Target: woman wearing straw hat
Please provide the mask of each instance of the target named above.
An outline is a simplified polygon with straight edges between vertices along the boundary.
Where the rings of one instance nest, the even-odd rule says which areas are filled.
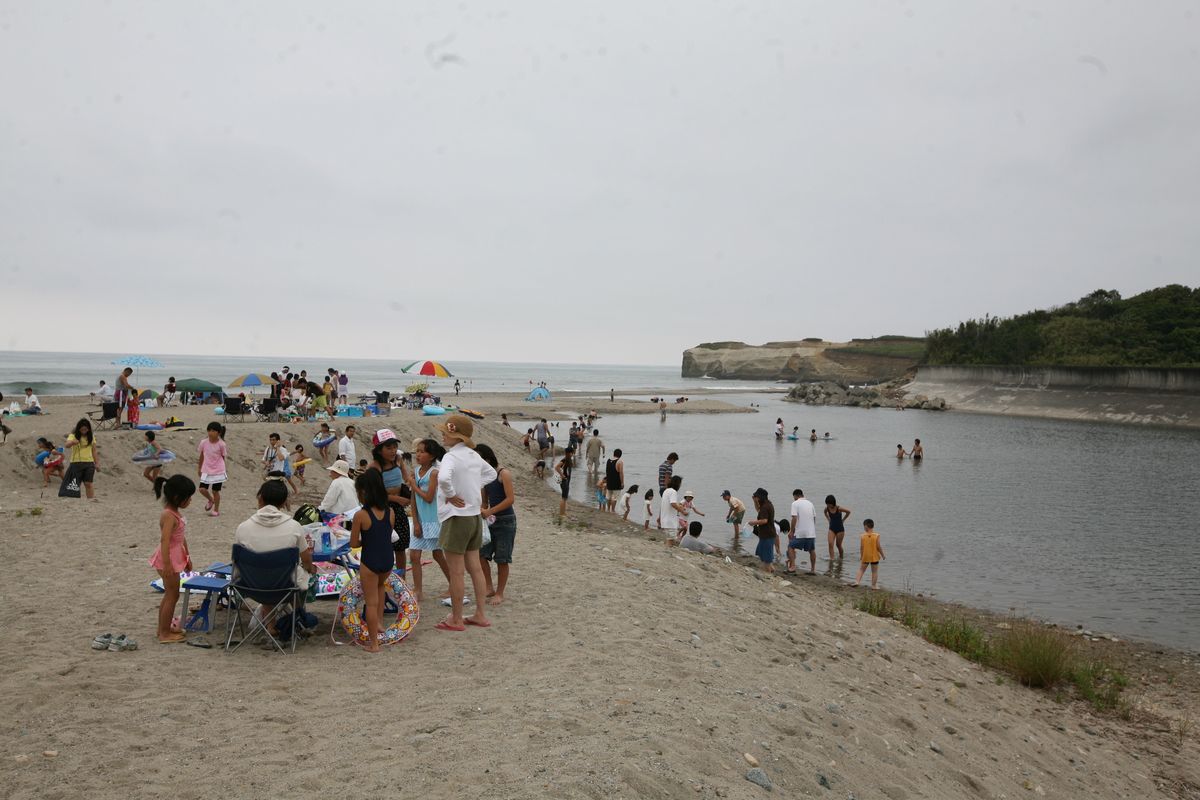
[[[464,631],[467,624],[482,627],[491,626],[485,615],[485,586],[479,554],[482,543],[481,506],[483,487],[497,478],[497,472],[474,451],[473,422],[466,415],[452,414],[442,423],[435,426],[442,434],[443,445],[448,449],[442,459],[438,475],[438,487],[447,502],[439,504],[438,515],[441,526],[439,541],[448,563],[451,604],[451,615],[437,624],[436,629],[447,631]],[[463,617],[463,600],[465,591],[464,568],[470,573],[476,598],[474,615]]]

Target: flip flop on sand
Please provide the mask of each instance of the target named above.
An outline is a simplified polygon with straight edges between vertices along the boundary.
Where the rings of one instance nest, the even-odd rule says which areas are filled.
[[[465,621],[466,624],[483,628],[491,627],[492,623],[490,621],[486,622],[480,622],[475,620],[471,618],[466,618]]]
[[[450,624],[445,621],[441,621],[434,626],[437,630],[460,632],[465,631],[465,626],[455,626]]]

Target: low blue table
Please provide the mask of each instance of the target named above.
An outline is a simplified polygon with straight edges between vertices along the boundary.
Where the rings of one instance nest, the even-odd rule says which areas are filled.
[[[218,598],[225,595],[231,579],[225,576],[218,577],[202,576],[197,576],[188,579],[182,584],[183,594],[183,611],[181,615],[181,627],[184,632],[198,630],[208,633],[212,630],[212,622],[210,613],[214,596]],[[193,591],[204,592],[206,596],[199,610],[188,619],[187,614],[190,607],[190,595]],[[215,572],[219,570],[210,569],[205,571]]]

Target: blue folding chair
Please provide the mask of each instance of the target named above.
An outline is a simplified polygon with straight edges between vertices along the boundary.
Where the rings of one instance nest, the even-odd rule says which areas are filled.
[[[232,563],[233,575],[227,590],[230,604],[225,647],[226,652],[233,652],[247,642],[264,636],[279,652],[289,652],[270,627],[286,618],[290,621],[290,652],[295,652],[297,611],[308,590],[295,587],[295,571],[300,562],[300,552],[297,547],[264,552],[255,552],[235,543],[232,550]],[[260,616],[255,614],[249,603],[250,599],[272,607],[270,612]],[[250,612],[248,629],[243,625],[241,612],[243,608]],[[241,633],[241,639],[231,649],[235,628]]]

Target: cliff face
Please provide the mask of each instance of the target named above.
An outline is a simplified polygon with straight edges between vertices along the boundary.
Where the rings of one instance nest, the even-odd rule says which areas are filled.
[[[829,381],[848,383],[882,382],[903,376],[916,366],[916,357],[884,355],[866,344],[858,342],[842,343],[801,341],[797,342],[773,342],[758,346],[737,342],[723,342],[702,344],[684,351],[682,362],[681,377],[725,379],[788,381],[792,382]]]

